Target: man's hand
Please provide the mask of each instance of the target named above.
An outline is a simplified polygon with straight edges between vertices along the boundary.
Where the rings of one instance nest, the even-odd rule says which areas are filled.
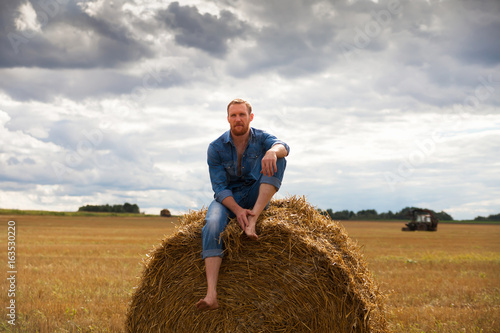
[[[275,172],[277,172],[277,156],[276,152],[272,150],[268,150],[265,155],[262,159],[261,163],[262,165],[262,169],[261,173],[265,175],[270,177],[274,175]]]
[[[249,224],[248,220],[248,216],[255,216],[255,215],[252,211],[247,209],[242,208],[234,215],[236,215],[238,223],[243,230],[245,230]]]
[[[262,169],[261,173],[265,175],[270,177],[274,175],[278,171],[277,166],[277,159],[286,157],[288,154],[288,152],[283,144],[276,144],[270,148],[266,153],[262,159],[261,163]]]
[[[225,198],[222,202],[223,205],[232,211],[235,215],[238,223],[243,230],[245,230],[249,224],[248,217],[249,216],[253,216],[255,215],[251,210],[245,209],[238,205],[235,200],[233,196],[230,196]]]

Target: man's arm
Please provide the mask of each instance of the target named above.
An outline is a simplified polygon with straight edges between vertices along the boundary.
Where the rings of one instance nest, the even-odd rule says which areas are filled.
[[[222,160],[217,150],[212,144],[210,144],[207,153],[207,160],[209,168],[209,173],[215,200],[221,203],[227,197],[233,195],[231,190],[229,189],[225,167],[223,165]]]
[[[213,189],[215,193],[215,200],[221,203],[235,214],[239,224],[244,231],[248,223],[248,216],[255,215],[249,210],[245,209],[238,205],[234,199],[232,191],[227,187],[227,177],[225,169],[222,164],[221,158],[214,147],[211,144],[208,149],[208,156],[207,161],[208,161],[210,177]]]
[[[286,148],[283,144],[275,144],[267,151],[265,155],[262,159],[262,170],[261,172],[265,175],[270,177],[274,175],[275,172],[277,172],[277,165],[276,163],[278,158],[283,158],[287,156],[288,152]]]

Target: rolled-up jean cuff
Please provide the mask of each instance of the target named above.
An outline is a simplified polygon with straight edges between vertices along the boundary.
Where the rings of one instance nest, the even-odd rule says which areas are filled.
[[[202,259],[206,259],[208,257],[217,257],[217,256],[222,258],[223,256],[223,251],[220,249],[211,249],[203,251],[202,252],[201,257],[202,255]]]
[[[261,179],[261,183],[265,183],[270,184],[276,187],[276,188],[278,191],[281,185],[281,181],[279,178],[275,177],[271,177],[264,175],[262,175]]]

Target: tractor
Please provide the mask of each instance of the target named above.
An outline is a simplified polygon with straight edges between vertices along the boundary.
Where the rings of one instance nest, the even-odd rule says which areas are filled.
[[[410,222],[405,225],[407,226],[402,228],[402,231],[437,231],[437,227],[439,220],[432,211],[425,209],[420,209],[417,208],[409,210],[408,214],[411,218]]]

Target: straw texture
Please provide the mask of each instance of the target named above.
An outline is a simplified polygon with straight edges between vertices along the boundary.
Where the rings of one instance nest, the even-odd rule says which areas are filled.
[[[369,272],[358,245],[350,238],[340,224],[322,215],[301,196],[272,201],[269,207],[260,217],[257,223],[258,241],[251,241],[245,236],[235,220],[231,221],[222,236],[225,244],[225,256],[220,270],[218,288],[219,310],[201,312],[196,309],[195,303],[206,295],[206,283],[203,262],[201,258],[201,234],[206,210],[191,212],[183,217],[178,231],[166,239],[148,255],[140,282],[133,295],[127,315],[126,328],[129,332],[382,332],[388,332],[383,306],[384,297]]]

